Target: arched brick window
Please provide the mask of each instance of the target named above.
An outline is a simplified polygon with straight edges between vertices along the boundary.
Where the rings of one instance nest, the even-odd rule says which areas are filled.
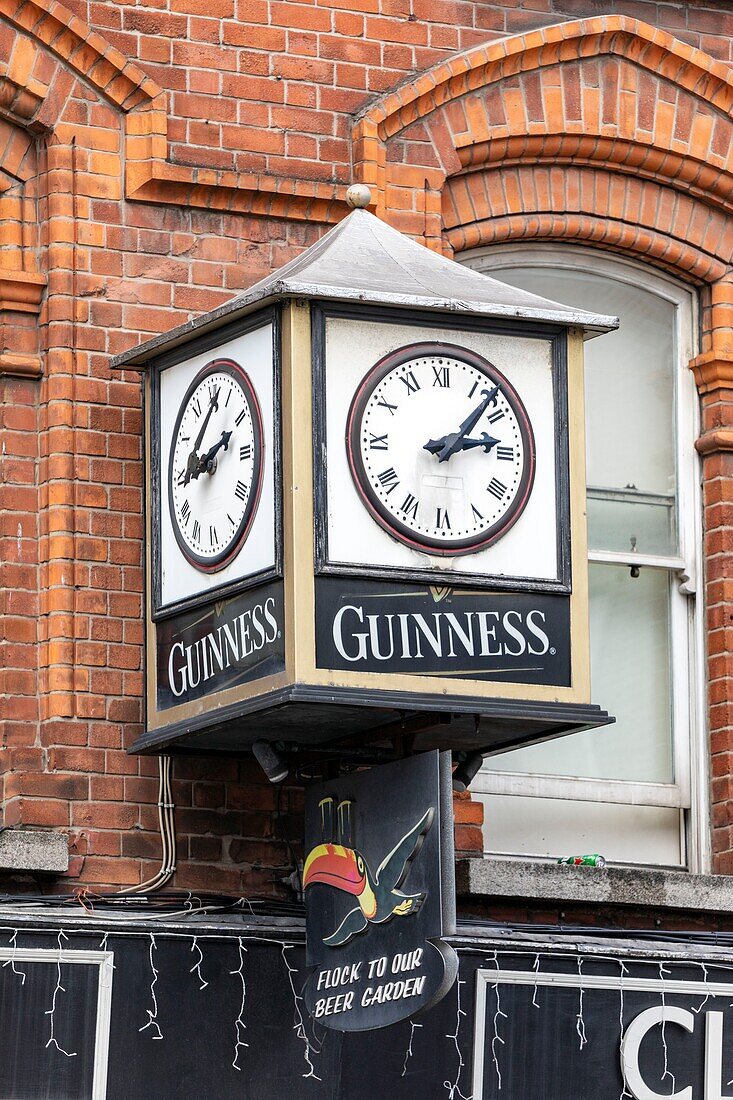
[[[617,862],[703,867],[708,851],[704,692],[698,588],[701,525],[699,477],[697,393],[688,365],[697,340],[697,296],[691,288],[643,264],[578,246],[537,244],[479,249],[459,257],[472,267],[529,290],[589,309],[610,309],[622,319],[618,332],[586,344],[586,418],[591,616],[591,667],[594,698],[618,718],[616,725],[490,759],[473,788],[486,802],[486,847],[489,852],[542,856],[597,850]]]
[[[699,394],[700,430],[694,444],[702,459],[704,555],[695,581],[698,603],[707,602],[707,701],[701,671],[694,673],[702,698],[698,738],[691,740],[693,755],[676,763],[675,780],[654,804],[647,799],[647,823],[637,818],[637,834],[652,838],[651,809],[667,819],[663,831],[671,845],[675,824],[699,806],[695,825],[678,844],[644,852],[630,842],[623,857],[682,864],[706,871],[711,849],[713,870],[733,871],[730,787],[731,702],[728,674],[733,653],[727,606],[733,583],[727,528],[733,463],[733,280],[733,76],[727,66],[659,29],[621,15],[601,15],[498,39],[445,61],[370,106],[355,126],[353,147],[359,176],[375,190],[378,211],[397,227],[452,257],[502,245],[581,247],[591,256],[587,289],[605,261],[635,264],[640,287],[661,303],[652,281],[668,277],[686,302],[693,293],[699,306],[699,321],[676,346],[677,393],[690,388],[684,372],[690,366]],[[623,481],[613,502],[598,484],[590,502],[595,512],[633,508]],[[667,666],[671,690],[681,696],[687,688],[673,664]],[[677,592],[667,611],[674,618],[692,596]],[[696,430],[691,422],[676,435],[689,449]],[[592,813],[588,802],[577,810],[578,834]],[[646,566],[637,580],[637,592],[653,579]],[[689,647],[686,667],[699,669],[699,656]],[[653,567],[673,575],[677,566],[671,562]],[[712,809],[712,831],[706,811],[706,784]],[[544,293],[561,300],[564,294],[544,285]],[[686,767],[693,778],[686,793],[683,780]],[[677,327],[684,304],[674,306]],[[680,714],[678,698],[669,713]]]

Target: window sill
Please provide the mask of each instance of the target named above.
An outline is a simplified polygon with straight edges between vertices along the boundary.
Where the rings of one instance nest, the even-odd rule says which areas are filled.
[[[68,870],[69,859],[68,852],[68,839],[66,835],[41,829],[19,829],[10,827],[0,831],[0,871],[64,873]]]
[[[571,904],[606,904],[681,911],[686,910],[713,913],[733,913],[733,875],[697,875],[676,871],[612,867],[601,869],[589,867],[571,867],[549,863],[477,858],[458,860],[457,865],[457,894],[464,898],[494,898],[551,900]]]

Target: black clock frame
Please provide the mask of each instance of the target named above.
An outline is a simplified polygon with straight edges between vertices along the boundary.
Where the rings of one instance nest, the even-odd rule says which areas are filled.
[[[168,489],[168,503],[172,529],[180,550],[188,562],[202,573],[211,574],[222,570],[233,560],[246,540],[255,517],[261,494],[265,454],[262,417],[258,399],[248,374],[240,364],[229,358],[216,358],[207,363],[193,378],[181,402],[172,433],[168,459],[167,485]],[[238,382],[242,389],[246,403],[249,407],[253,430],[253,476],[252,485],[243,516],[235,534],[226,548],[214,557],[205,558],[193,552],[183,537],[175,513],[173,495],[173,456],[180,425],[187,406],[193,394],[205,378],[213,374],[228,374]]]
[[[482,550],[499,540],[518,520],[528,502],[534,480],[535,466],[535,442],[531,423],[519,395],[505,376],[484,357],[468,349],[442,342],[422,341],[406,345],[384,356],[367,372],[353,398],[347,419],[346,438],[347,454],[353,481],[364,504],[373,517],[390,535],[411,548],[449,557]],[[364,411],[376,387],[394,369],[413,359],[440,356],[461,361],[482,372],[490,383],[501,386],[502,393],[517,418],[526,458],[519,485],[513,502],[501,518],[479,535],[454,541],[450,543],[426,536],[419,536],[410,527],[400,522],[375,493],[367,475],[359,445]]]
[[[282,460],[281,399],[281,308],[275,305],[203,333],[195,339],[170,349],[150,362],[150,372],[150,469],[143,467],[143,485],[150,483],[150,530],[151,618],[155,622],[170,618],[186,610],[226,598],[236,591],[243,591],[271,580],[283,578]],[[275,561],[273,566],[241,578],[208,588],[191,596],[163,605],[160,518],[164,499],[167,507],[167,495],[162,484],[164,458],[161,452],[160,426],[160,378],[163,371],[193,357],[215,351],[234,338],[268,325],[272,327],[273,382],[273,452]],[[147,418],[144,405],[143,414]]]
[[[316,574],[328,575],[377,577],[449,586],[500,590],[568,593],[572,592],[567,373],[567,330],[561,326],[525,320],[513,322],[473,316],[454,316],[422,310],[329,303],[313,303],[312,309],[313,403],[314,449],[314,542]],[[516,335],[550,342],[551,348],[554,419],[557,520],[557,577],[552,579],[468,573],[450,569],[392,567],[340,562],[331,559],[328,544],[327,438],[326,417],[326,325],[329,318],[384,322],[394,325],[419,325],[426,328],[504,335]],[[336,444],[344,446],[343,439]]]

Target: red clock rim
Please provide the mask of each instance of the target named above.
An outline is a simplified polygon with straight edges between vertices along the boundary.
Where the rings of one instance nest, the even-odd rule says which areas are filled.
[[[209,564],[197,561],[181,538],[171,505],[171,471],[172,453],[168,456],[168,500],[174,537],[186,561],[198,571],[208,574],[220,572],[236,557],[249,534],[258,509],[263,481],[265,446],[262,416],[258,399],[249,375],[239,363],[229,358],[219,358],[210,361],[194,376],[180,404],[171,439],[175,438],[184,409],[191,395],[205,377],[219,370],[224,370],[239,376],[250,408],[254,412],[253,423],[257,453],[255,457],[257,469],[256,488],[253,480],[253,493],[246,509],[246,521],[231,548],[223,559]]]
[[[354,485],[367,510],[382,528],[404,545],[416,550],[444,557],[456,557],[468,553],[475,553],[487,548],[504,536],[523,514],[534,484],[536,465],[536,449],[533,429],[521,399],[508,379],[488,360],[470,349],[438,341],[427,341],[403,346],[385,355],[372,366],[360,383],[353,397],[347,418],[346,437],[347,458]],[[520,488],[507,519],[481,540],[465,540],[449,547],[427,541],[420,541],[397,521],[387,518],[370,495],[359,475],[360,467],[365,483],[367,479],[358,445],[354,438],[357,414],[362,412],[369,395],[381,379],[392,370],[415,357],[443,355],[461,359],[485,373],[502,387],[516,416],[523,434],[529,444],[527,448],[527,461]]]

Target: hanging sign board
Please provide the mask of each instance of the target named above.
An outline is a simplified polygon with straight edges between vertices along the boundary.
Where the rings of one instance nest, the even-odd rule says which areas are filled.
[[[307,965],[315,967],[303,993],[308,1010],[323,1026],[343,1031],[363,1031],[383,1027],[419,1013],[439,1001],[454,984],[458,963],[456,954],[441,938],[455,932],[453,826],[449,754],[435,751],[310,787],[306,797],[306,856],[303,875],[306,904]]]

